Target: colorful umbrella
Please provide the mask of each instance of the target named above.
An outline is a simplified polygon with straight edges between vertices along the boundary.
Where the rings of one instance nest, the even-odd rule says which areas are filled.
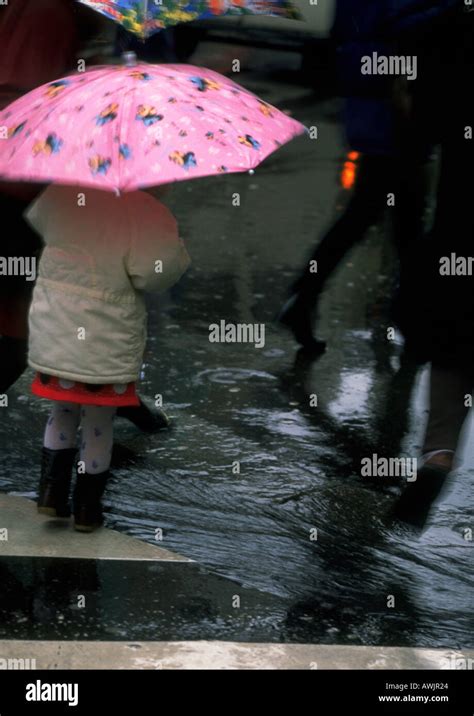
[[[154,33],[164,28],[179,23],[229,14],[238,15],[250,14],[255,15],[270,15],[294,18],[299,17],[298,13],[288,0],[78,0],[83,4],[98,11],[107,17],[121,24],[129,31],[145,39]]]
[[[17,100],[0,113],[0,179],[48,183],[77,184],[115,191],[126,191],[209,175],[253,169],[278,147],[305,131],[304,126],[227,78],[211,70],[188,65],[141,65],[100,67],[43,85]]]

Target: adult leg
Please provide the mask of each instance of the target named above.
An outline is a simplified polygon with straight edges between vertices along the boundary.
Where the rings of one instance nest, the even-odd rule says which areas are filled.
[[[28,287],[19,292],[13,283],[11,287],[11,293],[8,293],[8,277],[1,277],[0,286],[0,393],[6,393],[11,386],[18,380],[27,367],[28,341],[28,314],[31,298],[31,292]]]
[[[0,394],[6,393],[11,386],[16,382],[26,369],[27,363],[28,343],[26,339],[18,338],[14,338],[7,336],[0,336]]]
[[[474,376],[467,371],[432,365],[430,377],[430,413],[422,453],[422,467],[418,472],[415,481],[409,483],[394,507],[394,516],[419,528],[424,526],[433,503],[441,493],[447,476],[453,467],[454,459],[463,425],[469,411],[466,398],[471,395]]]
[[[293,286],[294,289],[308,306],[315,306],[319,295],[326,282],[347,252],[364,238],[368,229],[379,221],[387,206],[387,196],[390,174],[393,163],[391,157],[366,155],[361,158],[359,173],[354,192],[344,213],[335,223],[318,244],[308,260],[306,268]],[[310,270],[311,261],[317,261],[317,273]]]
[[[312,331],[312,316],[326,282],[348,251],[363,239],[368,229],[379,221],[387,206],[387,194],[392,173],[393,161],[390,157],[366,155],[362,157],[359,169],[359,174],[353,194],[345,211],[321,240],[309,258],[304,270],[292,287],[292,295],[280,314],[280,321],[292,330],[297,341],[305,347],[318,349],[318,342],[314,339]],[[323,344],[319,344],[319,348],[323,350]]]
[[[423,448],[423,455],[436,451],[449,451],[454,455],[457,449],[462,428],[469,411],[466,398],[471,395],[474,382],[474,376],[470,375],[465,371],[458,371],[432,365],[430,380],[430,411]]]

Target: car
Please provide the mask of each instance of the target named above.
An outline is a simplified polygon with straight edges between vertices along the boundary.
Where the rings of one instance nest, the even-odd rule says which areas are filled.
[[[295,19],[263,15],[227,15],[180,25],[176,29],[176,43],[179,53],[183,59],[203,40],[214,40],[249,45],[256,47],[273,47],[301,52],[303,69],[309,70],[320,57],[324,57],[331,45],[330,34],[335,14],[336,0],[290,0],[295,10]]]

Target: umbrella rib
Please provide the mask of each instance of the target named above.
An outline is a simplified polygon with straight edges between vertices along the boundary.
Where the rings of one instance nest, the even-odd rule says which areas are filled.
[[[118,158],[117,179],[118,177],[118,189],[122,188],[122,169],[123,163],[120,158],[120,147],[125,143],[127,143],[127,138],[125,130],[127,125],[123,121],[124,113],[125,115],[126,102],[135,92],[135,87],[130,87],[129,89],[125,90],[122,96],[122,100],[120,106],[120,116],[117,118],[118,122],[118,135],[119,139]],[[131,101],[128,110],[130,113],[130,107],[132,103]]]

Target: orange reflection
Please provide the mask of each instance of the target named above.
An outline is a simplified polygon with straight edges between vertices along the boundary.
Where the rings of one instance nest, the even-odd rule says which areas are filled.
[[[341,185],[343,189],[348,190],[352,189],[355,183],[358,168],[357,163],[361,153],[354,151],[350,151],[347,155],[346,161],[344,163],[341,173],[340,179]]]

